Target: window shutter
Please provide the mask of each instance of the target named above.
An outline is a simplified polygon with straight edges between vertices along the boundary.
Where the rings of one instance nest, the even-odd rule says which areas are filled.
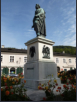
[[[20,67],[18,67],[16,71],[17,75],[18,74],[23,72],[23,69]]]

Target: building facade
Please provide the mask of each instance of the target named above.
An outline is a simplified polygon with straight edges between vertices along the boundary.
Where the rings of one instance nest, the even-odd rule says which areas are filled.
[[[64,53],[55,53],[54,51],[54,61],[57,65],[57,70],[60,71],[67,71],[72,69],[76,69],[76,55],[72,55]]]
[[[19,49],[9,48],[1,48],[1,74],[4,73],[6,74],[13,73],[17,74],[21,72],[24,74],[24,65],[27,61],[27,50],[23,49]],[[65,71],[76,68],[76,55],[72,55],[64,53],[60,53],[54,52],[53,53],[54,62],[57,64],[57,71],[64,71],[65,69]]]
[[[19,74],[17,73],[22,72],[24,75],[24,65],[27,61],[27,50],[16,49],[8,48],[1,48],[1,75],[2,73],[2,72],[7,74],[12,73]],[[5,70],[4,71],[4,69],[5,69]]]

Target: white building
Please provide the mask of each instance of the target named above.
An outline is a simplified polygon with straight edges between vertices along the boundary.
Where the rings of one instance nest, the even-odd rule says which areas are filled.
[[[9,48],[1,48],[1,75],[2,73],[2,72],[7,74],[10,73],[15,72],[13,73],[18,74],[20,72],[22,72],[24,75],[24,65],[27,61],[27,50],[23,49],[19,49]],[[76,68],[76,55],[72,55],[64,53],[58,53],[54,52],[53,55],[54,61],[57,65],[58,72],[59,71],[70,70],[71,67],[73,69]]]
[[[72,55],[64,53],[58,53],[54,52],[54,61],[57,65],[57,69],[61,71],[63,71],[66,70],[64,71],[72,69],[76,69],[76,55]]]
[[[27,50],[18,49],[6,48],[1,48],[1,74],[4,68],[8,68],[8,72],[7,71],[7,70],[4,72],[9,73],[14,72],[15,72],[16,75],[18,70],[20,73],[22,71],[24,74],[24,65],[27,61]],[[21,71],[21,69],[22,69],[22,70]]]

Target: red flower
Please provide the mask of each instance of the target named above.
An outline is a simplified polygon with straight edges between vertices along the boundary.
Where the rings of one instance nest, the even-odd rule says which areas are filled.
[[[26,83],[26,80],[24,80],[24,83]]]
[[[20,74],[23,75],[23,73]]]
[[[8,86],[6,86],[5,88],[7,91],[8,87]]]
[[[5,83],[5,86],[7,86],[7,83]]]
[[[11,92],[7,91],[4,93],[8,96],[10,93]]]
[[[3,88],[1,88],[1,91],[3,91]]]
[[[64,88],[66,88],[66,85],[63,85]]]
[[[49,86],[49,81],[48,84]]]
[[[71,80],[73,79],[72,77]]]
[[[73,83],[72,86],[73,87],[74,87]]]
[[[45,96],[43,99],[44,100],[46,100]]]
[[[67,85],[69,84],[68,82]]]
[[[58,86],[57,82],[56,85],[57,86]]]
[[[38,89],[44,89],[40,86],[38,86]]]
[[[43,88],[39,86],[40,91],[42,88],[43,90]]]
[[[15,81],[18,83],[18,80]]]
[[[58,90],[55,91],[58,92]]]
[[[61,87],[56,88],[59,89],[61,89]]]
[[[41,85],[41,83],[38,84]]]
[[[14,94],[12,91],[11,94]]]
[[[69,87],[66,88],[69,89]]]
[[[64,96],[64,94],[61,94],[61,96]]]
[[[14,86],[10,86],[10,89],[14,88],[12,87]]]

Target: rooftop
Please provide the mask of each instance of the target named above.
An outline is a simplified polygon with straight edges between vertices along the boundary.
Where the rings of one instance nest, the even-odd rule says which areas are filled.
[[[5,52],[10,53],[8,52],[13,53],[27,53],[27,50],[26,49],[22,49],[10,48],[1,48],[1,52]],[[53,52],[53,55],[56,56],[65,56],[76,57],[76,55],[73,55],[65,53],[61,52],[63,53],[57,52]]]
[[[63,53],[57,52],[53,52],[53,55],[56,56],[67,56],[72,57],[76,57],[76,55],[68,54],[69,53],[65,53],[61,52]]]
[[[27,53],[27,50],[26,49],[22,49],[10,48],[1,48],[1,52],[5,52],[16,53]]]

